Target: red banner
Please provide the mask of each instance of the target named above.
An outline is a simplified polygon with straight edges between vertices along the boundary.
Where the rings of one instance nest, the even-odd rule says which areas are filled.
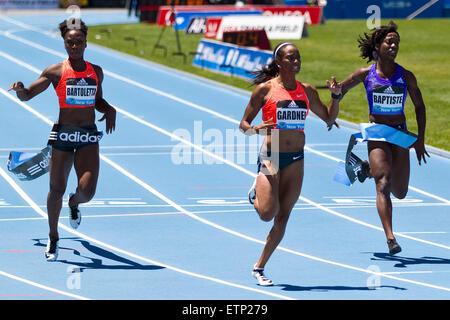
[[[301,16],[305,16],[305,23],[309,25],[314,24],[319,24],[322,18],[322,7],[316,6],[284,6],[280,5],[270,6],[257,5],[237,7],[233,5],[225,5],[223,6],[175,6],[174,9],[175,13],[182,11],[192,11],[209,12],[229,10],[234,10],[238,11],[240,10],[259,9],[263,11],[263,15]],[[156,23],[159,25],[170,25],[173,21],[173,17],[171,17],[171,6],[160,6]]]

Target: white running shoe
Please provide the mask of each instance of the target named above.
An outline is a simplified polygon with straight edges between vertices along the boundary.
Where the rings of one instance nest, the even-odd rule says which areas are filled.
[[[254,267],[252,271],[252,276],[258,280],[258,284],[261,286],[272,286],[273,284],[273,282],[264,275],[264,268],[256,268]]]
[[[77,229],[79,226],[81,222],[81,214],[78,208],[78,205],[73,207],[70,206],[68,201],[68,205],[70,209],[70,210],[69,218],[70,224],[73,229]],[[75,193],[70,193],[69,196],[69,201],[74,194]]]
[[[47,244],[46,250],[45,253],[45,257],[48,262],[53,262],[57,260],[59,248],[58,243],[59,240],[51,238],[49,238]]]
[[[250,204],[252,204],[253,205],[256,198],[256,185],[257,177],[256,177],[251,187],[248,192],[248,197]]]

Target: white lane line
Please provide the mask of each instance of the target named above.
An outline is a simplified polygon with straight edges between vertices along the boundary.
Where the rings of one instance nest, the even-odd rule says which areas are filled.
[[[210,221],[199,217],[183,208],[137,177],[127,171],[120,166],[104,156],[100,155],[101,159],[139,185],[179,211],[184,213],[194,219],[208,225],[241,238],[260,244],[265,245],[265,241],[260,240],[221,226]],[[282,297],[285,299],[293,299],[293,298],[281,296],[264,291],[243,286],[206,276],[193,273],[144,258],[124,250],[117,248],[85,235],[61,224],[58,224],[61,228],[73,234],[104,247],[115,251],[152,264],[163,266],[169,269],[190,275],[196,277],[201,278],[231,286],[278,297]],[[384,277],[395,280],[409,283],[417,285],[450,292],[450,288],[430,284],[392,276],[373,271],[369,269],[364,269],[302,253],[297,251],[285,248],[280,246],[276,249],[283,251],[312,260],[352,270]],[[48,216],[40,208],[14,181],[4,170],[0,168],[0,173],[4,178],[19,194],[24,200],[32,206],[34,210],[44,217]],[[240,170],[255,176],[255,174],[236,165],[231,163]],[[16,99],[0,88],[0,92],[9,96],[14,100]],[[158,130],[165,131],[164,129],[155,126]],[[317,207],[321,207],[313,202],[309,201]],[[194,144],[193,147],[200,148]],[[185,141],[191,145],[193,143]]]
[[[258,289],[253,288],[237,284],[212,277],[192,272],[172,266],[153,260],[146,258],[122,249],[113,246],[88,236],[73,229],[63,224],[58,223],[58,227],[74,235],[96,244],[100,246],[114,251],[145,262],[151,264],[163,267],[173,271],[181,273],[190,276],[210,281],[224,285],[262,294],[282,299],[293,300],[293,298]],[[20,187],[1,167],[0,170],[0,174],[22,198],[40,215],[45,218],[48,219],[47,215]]]
[[[0,275],[1,275],[14,280],[25,283],[29,285],[53,292],[73,298],[81,300],[90,300],[90,299],[77,295],[73,294],[43,285],[23,278],[16,276],[6,272],[0,270]]]
[[[134,120],[163,134],[172,138],[172,140],[176,140],[192,147],[193,148],[206,154],[213,158],[218,160],[252,177],[256,177],[255,173],[244,168],[238,165],[233,162],[221,157],[210,151],[204,149],[195,144],[190,141],[181,138],[177,136],[130,113],[116,106],[115,107],[118,112],[125,115]],[[385,231],[381,228],[345,215],[314,202],[300,195],[299,199],[321,210],[355,223],[380,231]],[[0,88],[0,92],[13,101],[17,103],[50,125],[54,125],[51,121],[20,100]],[[394,234],[397,236],[406,238],[427,244],[439,247],[446,249],[450,249],[450,247],[437,243],[421,239],[395,232]]]
[[[138,82],[104,69],[104,73],[116,79],[120,80],[148,91],[165,97],[201,111],[208,113],[214,116],[238,125],[240,121],[227,116],[199,105],[177,97],[167,93],[153,88]],[[47,48],[28,40],[6,33],[5,36],[23,43],[48,53],[56,55],[60,57],[66,58],[66,55],[57,51]],[[443,202],[450,204],[450,200],[438,196],[420,189],[410,185],[409,188],[414,191]],[[340,162],[342,159],[337,158],[320,151],[315,150],[306,145],[304,149],[333,161]],[[36,28],[31,27],[27,29],[32,30]],[[24,24],[19,21],[19,25],[21,26]],[[12,23],[12,19],[7,20]]]

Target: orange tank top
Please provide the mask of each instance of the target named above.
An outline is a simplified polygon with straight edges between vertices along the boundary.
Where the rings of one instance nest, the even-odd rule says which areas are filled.
[[[73,69],[68,59],[63,62],[63,70],[61,78],[55,90],[58,97],[60,108],[83,108],[95,106],[95,99],[97,91],[98,79],[95,71],[93,67],[89,62],[85,61],[86,65],[86,70],[82,72],[78,72]]]
[[[292,91],[288,91],[281,87],[276,79],[271,79],[272,87],[270,91],[270,96],[269,98],[263,107],[262,111],[263,121],[266,121],[272,118],[275,123],[277,123],[276,129],[300,130],[303,131],[306,118],[309,112],[309,101],[303,87],[300,82],[296,81],[297,85],[296,89]]]

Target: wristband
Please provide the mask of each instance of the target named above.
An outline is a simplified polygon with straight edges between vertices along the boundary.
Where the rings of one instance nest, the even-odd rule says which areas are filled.
[[[335,99],[340,100],[342,97],[342,93],[341,93],[338,95],[337,95],[332,92],[331,95],[332,99]]]

